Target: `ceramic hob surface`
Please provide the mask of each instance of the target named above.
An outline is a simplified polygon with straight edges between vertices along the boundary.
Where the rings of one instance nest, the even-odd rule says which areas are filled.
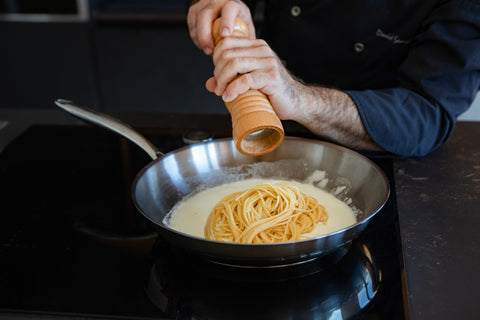
[[[290,267],[261,269],[243,269],[215,264],[172,248],[156,236],[153,228],[133,206],[130,193],[133,177],[152,160],[134,145],[109,132],[91,126],[33,126],[0,152],[0,313],[33,318],[47,316],[65,318],[88,317],[92,318],[217,319],[306,319],[327,318],[404,319],[402,275],[403,267],[393,184],[391,197],[386,206],[372,221],[360,237],[328,261],[316,260]],[[184,146],[183,132],[150,133],[146,135],[163,153]],[[390,159],[375,160],[392,180]]]

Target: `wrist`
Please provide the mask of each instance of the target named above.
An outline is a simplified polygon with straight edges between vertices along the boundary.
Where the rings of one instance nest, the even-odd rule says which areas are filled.
[[[308,128],[318,127],[321,119],[321,115],[325,107],[325,100],[322,92],[325,88],[320,87],[312,85],[308,85],[298,82],[297,87],[297,97],[296,102],[293,109],[294,112],[292,120],[297,122]]]

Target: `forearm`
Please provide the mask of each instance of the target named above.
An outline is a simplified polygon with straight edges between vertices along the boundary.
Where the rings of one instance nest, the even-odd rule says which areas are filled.
[[[306,85],[294,77],[284,66],[265,41],[230,38],[225,38],[216,49],[213,58],[215,67],[214,78],[209,79],[206,85],[208,90],[222,96],[225,102],[229,102],[248,89],[259,89],[268,96],[275,111],[281,120],[293,120],[303,125],[314,133],[333,141],[355,149],[378,151],[382,150],[371,138],[364,127],[356,106],[352,99],[345,93],[338,90],[317,86]]]
[[[319,86],[303,85],[299,85],[304,87],[300,90],[300,96],[297,89],[297,108],[294,109],[299,111],[291,115],[291,119],[301,124],[314,133],[327,139],[358,150],[383,151],[383,149],[374,142],[366,130],[363,124],[357,108],[354,102],[349,95],[339,90]]]

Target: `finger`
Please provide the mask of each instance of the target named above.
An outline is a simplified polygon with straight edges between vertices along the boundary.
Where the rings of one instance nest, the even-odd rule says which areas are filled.
[[[234,38],[225,38],[217,45],[213,54],[212,59],[214,65],[216,66],[223,60],[224,62],[229,60],[235,57],[240,56],[234,52],[240,48],[248,47],[248,45],[244,40],[246,39]]]
[[[244,93],[249,90],[254,89],[259,90],[268,95],[268,93],[263,90],[269,83],[269,78],[267,73],[263,70],[257,70],[252,72],[245,74],[239,76],[229,84],[222,95],[222,99],[226,102],[232,101],[237,98],[240,94]]]
[[[210,92],[215,92],[215,89],[217,85],[216,79],[213,77],[212,77],[208,79],[205,84],[206,89]]]
[[[217,84],[215,91],[216,95],[223,95],[229,86],[234,83],[240,78],[247,76],[242,81],[252,80],[249,75],[250,74],[260,70],[263,70],[268,67],[268,66],[262,61],[266,59],[246,58],[239,58],[232,61],[224,66],[215,69],[214,73]],[[258,87],[258,85],[253,85],[253,83],[247,82],[244,84],[247,84],[254,88]]]
[[[192,40],[196,46],[200,48],[200,44],[198,43],[196,31],[196,15],[197,15],[195,6],[198,6],[198,3],[189,8],[187,16],[187,23],[189,30],[189,34]]]
[[[254,72],[260,70],[275,70],[274,66],[275,62],[273,57],[259,58],[242,57],[233,60],[225,64],[220,64],[214,69],[214,74],[217,84],[214,92],[218,95],[223,95],[226,89],[234,80],[237,76]],[[251,87],[256,89],[258,85]]]
[[[211,8],[202,10],[197,16],[196,27],[196,37],[199,44],[199,48],[201,48],[207,55],[211,55],[213,53],[214,43],[212,35],[212,24],[218,15],[217,11]]]
[[[234,100],[241,94],[251,89],[252,89],[251,84],[253,81],[253,77],[255,77],[255,73],[253,72],[242,75],[238,77],[229,84],[222,95],[222,99],[226,102],[230,102]]]
[[[264,40],[252,40],[241,38],[226,38],[216,47],[213,56],[213,62],[216,67],[223,59],[224,63],[236,58],[243,57],[255,57],[259,58],[263,57],[272,56],[273,52],[268,45]]]
[[[240,94],[250,89],[255,89],[260,90],[266,94],[269,95],[279,91],[282,86],[283,80],[279,69],[278,68],[278,61],[272,57],[266,57],[268,58],[255,59],[255,63],[256,69],[244,74],[237,75],[235,79],[230,82],[226,87],[222,95],[225,101],[230,101],[236,98]]]
[[[220,33],[221,37],[227,37],[231,36],[233,32],[236,19],[240,12],[241,7],[238,3],[231,1],[226,3],[223,7],[221,12]]]
[[[241,74],[268,67],[264,65],[268,58],[274,59],[271,49],[266,44],[263,40],[255,40],[227,38],[216,48],[213,58],[215,67],[214,71],[214,75],[217,80],[217,94],[221,94],[228,83],[238,74]]]
[[[216,80],[216,84],[215,93],[218,95],[223,95],[224,91],[230,82],[240,73],[245,73],[251,70],[250,64],[244,61],[249,58],[240,57],[242,58],[230,59],[223,59],[219,61],[216,65],[214,71],[214,76]]]
[[[245,21],[249,29],[249,39],[254,40],[252,39],[256,39],[256,34],[254,25],[252,20],[250,19],[246,20]]]

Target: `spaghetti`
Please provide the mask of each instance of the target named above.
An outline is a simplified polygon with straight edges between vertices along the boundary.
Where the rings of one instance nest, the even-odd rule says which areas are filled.
[[[303,194],[295,187],[282,182],[260,184],[242,192],[237,192],[227,196],[217,203],[208,218],[205,227],[205,238],[213,240],[242,243],[270,243],[292,241],[306,238],[304,235],[312,231],[319,222],[326,223],[328,215],[324,207],[313,197]]]

